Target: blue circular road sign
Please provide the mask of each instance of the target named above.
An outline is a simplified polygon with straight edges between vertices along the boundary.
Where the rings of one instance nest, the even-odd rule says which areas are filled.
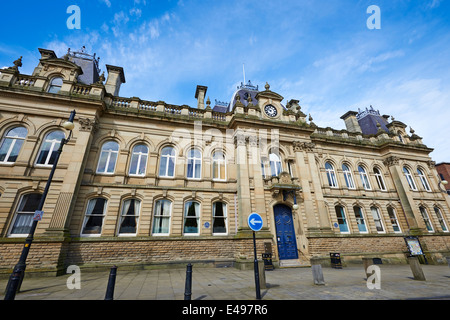
[[[253,213],[249,215],[248,220],[248,226],[254,231],[259,231],[262,229],[263,225],[263,220],[261,216],[257,213]]]

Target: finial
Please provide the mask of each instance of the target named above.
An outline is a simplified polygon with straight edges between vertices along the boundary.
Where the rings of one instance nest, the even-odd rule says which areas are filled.
[[[99,75],[99,79],[98,83],[100,84],[103,84],[104,80],[105,82],[105,77],[104,70],[100,76]]]
[[[211,102],[209,96],[208,97],[206,103],[208,107],[210,106]]]
[[[410,133],[413,134],[415,133],[415,130],[412,129],[414,128],[410,127]]]
[[[18,71],[18,68],[21,67],[22,67],[22,56],[19,56],[21,57],[13,62],[14,64],[15,65],[9,68],[10,69],[12,69]]]
[[[269,86],[268,82],[266,82],[265,87],[266,90],[268,91],[270,88],[270,84]]]
[[[308,120],[311,122],[313,119],[310,113],[309,116]]]
[[[391,120],[394,121],[396,119],[392,116],[391,115]]]

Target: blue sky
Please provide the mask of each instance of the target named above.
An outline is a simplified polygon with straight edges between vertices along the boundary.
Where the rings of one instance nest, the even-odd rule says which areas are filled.
[[[450,161],[450,141],[447,137],[450,112],[450,0],[392,0],[388,1],[326,0],[245,1],[241,0],[211,1],[92,0],[88,1],[65,0],[22,1],[19,9],[13,1],[1,1],[2,27],[0,33],[0,67],[11,65],[19,56],[23,56],[22,73],[31,74],[39,59],[38,48],[52,49],[61,57],[69,48],[78,49],[86,45],[87,51],[100,57],[101,70],[106,70],[105,63],[124,67],[127,84],[123,85],[120,95],[126,97],[136,96],[146,100],[163,100],[169,103],[196,106],[194,95],[197,84],[208,86],[207,96],[212,100],[229,101],[236,87],[243,79],[243,63],[247,79],[263,88],[266,82],[287,100],[298,99],[304,112],[312,115],[316,124],[323,127],[346,128],[340,116],[349,110],[363,109],[371,105],[383,114],[388,114],[412,127],[428,146],[435,149],[431,155],[436,162]],[[366,12],[369,5],[377,5],[381,10],[381,29],[369,30],[365,24],[370,15]],[[81,11],[81,29],[68,30],[66,22],[71,15],[65,12],[70,5],[78,5]]]

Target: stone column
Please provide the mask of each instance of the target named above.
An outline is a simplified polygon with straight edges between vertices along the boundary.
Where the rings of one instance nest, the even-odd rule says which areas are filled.
[[[244,133],[240,131],[237,131],[234,137],[235,138],[236,154],[237,187],[238,203],[238,208],[239,218],[238,229],[249,229],[247,225],[247,221],[248,217],[251,213],[251,202],[249,180],[248,168],[247,153],[246,141]]]

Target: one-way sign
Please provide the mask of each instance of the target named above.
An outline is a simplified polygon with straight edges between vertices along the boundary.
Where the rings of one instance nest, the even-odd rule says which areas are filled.
[[[257,213],[253,213],[249,215],[248,220],[248,226],[254,231],[259,231],[262,229],[263,225],[263,221],[261,216]]]

